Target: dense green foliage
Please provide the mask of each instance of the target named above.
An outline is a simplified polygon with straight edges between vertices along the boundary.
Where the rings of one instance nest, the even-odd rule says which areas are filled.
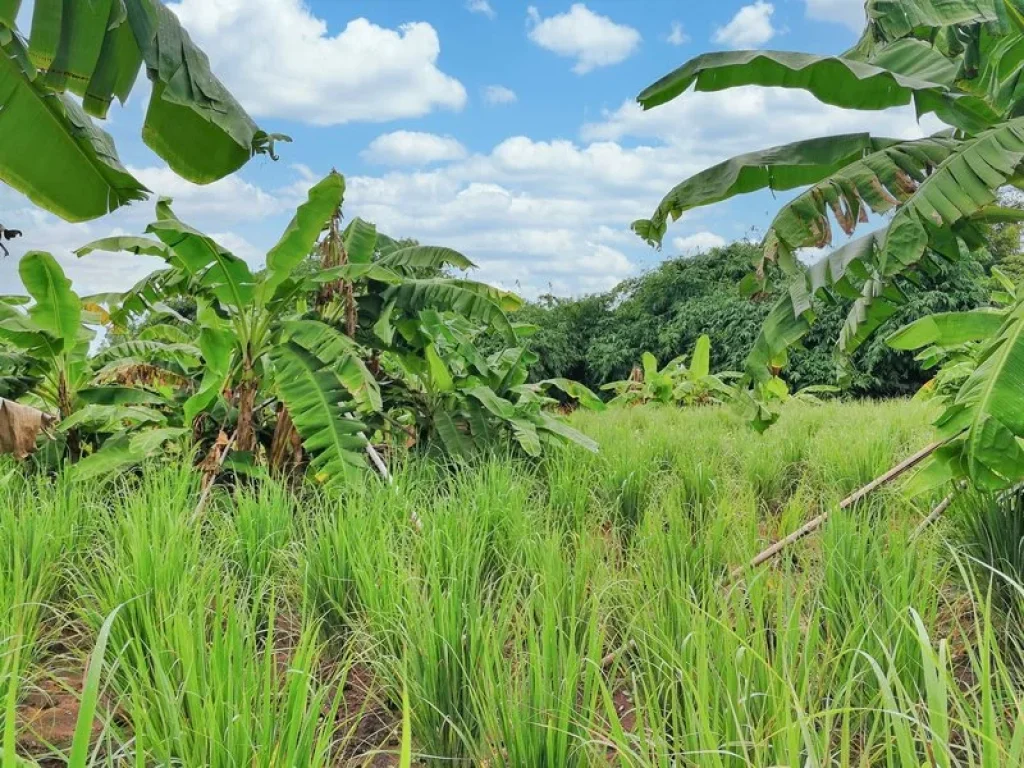
[[[711,338],[712,370],[742,370],[747,356],[772,305],[787,288],[770,279],[765,292],[746,297],[739,286],[750,274],[760,250],[756,245],[742,241],[689,258],[670,258],[642,276],[628,280],[609,292],[576,299],[544,297],[521,310],[516,318],[540,326],[530,342],[539,359],[531,371],[538,379],[564,375],[596,389],[611,380],[626,378],[646,351],[665,361],[689,352],[703,333]],[[991,288],[985,271],[993,263],[1019,263],[1019,233],[1016,228],[1002,235],[1004,249],[991,256],[981,252],[968,259],[944,266],[936,275],[923,277],[921,287],[908,286],[909,300],[853,358],[854,374],[849,390],[855,395],[880,397],[911,394],[932,376],[909,353],[891,349],[885,342],[886,333],[929,313],[973,308],[986,302]],[[819,321],[791,356],[784,376],[794,388],[837,383],[834,344],[852,299],[829,305],[819,302]]]

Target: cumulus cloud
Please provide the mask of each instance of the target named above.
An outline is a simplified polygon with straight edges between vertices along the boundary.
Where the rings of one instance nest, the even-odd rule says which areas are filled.
[[[561,56],[576,59],[573,69],[576,74],[584,74],[596,68],[620,63],[636,51],[641,41],[640,33],[632,27],[614,22],[610,18],[594,13],[584,3],[574,3],[568,12],[543,19],[535,6],[528,7],[529,38],[536,44]]]
[[[517,94],[511,89],[501,85],[488,85],[483,90],[483,99],[486,104],[491,105],[501,105],[515,103],[517,100]]]
[[[846,26],[851,30],[858,33],[862,31],[866,22],[863,0],[806,0],[806,17],[819,21],[840,23]]]
[[[734,48],[745,48],[758,47],[766,43],[775,36],[776,31],[772,23],[772,17],[775,10],[774,5],[763,0],[758,0],[754,4],[742,7],[727,25],[717,29],[713,37],[714,42]]]
[[[487,0],[467,0],[465,7],[469,12],[484,15],[492,19],[497,15],[493,8]]]
[[[712,232],[703,231],[687,236],[677,237],[672,240],[672,247],[679,255],[690,256],[705,252],[726,245],[726,239]]]
[[[258,117],[277,117],[325,126],[356,121],[381,121],[422,116],[438,108],[461,109],[467,100],[462,83],[438,69],[440,42],[436,30],[426,22],[412,22],[391,30],[361,18],[350,20],[344,29],[332,36],[325,21],[315,16],[302,0],[182,0],[168,6],[179,16],[193,38],[209,54],[215,71],[249,111]]]
[[[686,33],[682,24],[677,21],[671,21],[670,34],[666,37],[666,41],[671,44],[676,46],[680,46],[690,41],[690,37]]]
[[[442,161],[449,161],[464,158],[467,153],[465,147],[452,137],[427,133],[400,130],[379,136],[363,151],[361,156],[368,161],[386,165],[399,166],[420,166]]]

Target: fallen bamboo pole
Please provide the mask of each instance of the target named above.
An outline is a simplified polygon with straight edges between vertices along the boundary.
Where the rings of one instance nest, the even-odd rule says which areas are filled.
[[[945,443],[945,441],[936,441],[922,449],[844,499],[839,505],[839,509],[849,508],[878,488],[894,480],[917,465]],[[731,572],[730,581],[737,579],[748,569],[757,567],[779,554],[782,550],[818,529],[828,519],[829,511],[826,511],[808,522],[799,529],[762,551],[745,566],[738,567]]]
[[[923,519],[910,536],[910,541],[916,540],[922,533],[942,516],[952,503],[956,495],[956,490],[944,498],[931,512],[927,517]]]

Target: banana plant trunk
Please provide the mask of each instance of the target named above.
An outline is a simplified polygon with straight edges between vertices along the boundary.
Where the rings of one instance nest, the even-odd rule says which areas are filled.
[[[61,371],[58,376],[57,395],[57,402],[59,414],[61,421],[69,417],[74,412],[74,402],[65,373]],[[73,464],[81,458],[81,441],[77,427],[67,430],[66,441],[69,458]]]
[[[250,376],[245,375],[238,388],[238,407],[239,411],[237,423],[236,438],[236,444],[239,451],[254,451],[256,447],[255,414],[255,400],[257,392],[257,381]]]
[[[282,402],[278,408],[278,416],[271,444],[269,460],[272,472],[282,475],[287,475],[301,467],[303,459],[302,441],[295,427],[287,407]]]

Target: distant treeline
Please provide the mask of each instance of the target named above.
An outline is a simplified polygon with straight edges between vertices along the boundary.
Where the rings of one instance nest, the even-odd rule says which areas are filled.
[[[694,257],[672,257],[642,276],[625,281],[609,292],[572,299],[545,296],[517,313],[517,320],[540,326],[531,347],[540,356],[532,372],[537,378],[570,377],[596,389],[606,382],[626,378],[645,350],[651,352],[663,363],[692,349],[697,338],[706,332],[711,338],[713,370],[743,370],[744,361],[766,315],[786,284],[779,274],[770,282],[769,292],[750,299],[740,293],[739,282],[750,273],[759,248],[749,242],[737,242]],[[911,300],[854,355],[853,395],[887,397],[911,394],[930,377],[909,353],[892,350],[884,342],[888,333],[927,313],[968,309],[987,303],[992,286],[988,271],[996,264],[1015,279],[1024,278],[1024,263],[1020,251],[1020,232],[1016,226],[992,230],[989,249],[945,266],[942,273],[917,286],[905,282],[902,286]],[[833,349],[851,302],[817,306],[818,321],[802,347],[793,354],[784,375],[793,387],[837,383]]]

